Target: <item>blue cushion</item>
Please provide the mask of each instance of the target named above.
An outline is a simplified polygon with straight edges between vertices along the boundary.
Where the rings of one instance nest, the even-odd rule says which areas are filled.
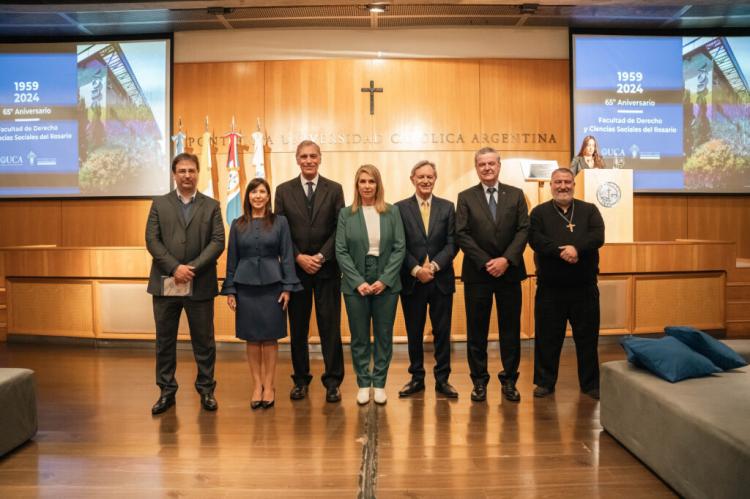
[[[659,339],[652,339],[633,337],[626,337],[621,340],[621,344],[625,350],[629,361],[637,366],[645,368],[654,374],[672,383],[689,378],[705,376],[723,371],[707,358],[691,349],[686,345],[675,338],[667,336]]]
[[[670,326],[665,328],[665,333],[669,336],[674,337],[698,353],[706,357],[716,365],[724,370],[735,369],[748,365],[745,359],[728,346],[705,333],[695,328],[684,326]]]

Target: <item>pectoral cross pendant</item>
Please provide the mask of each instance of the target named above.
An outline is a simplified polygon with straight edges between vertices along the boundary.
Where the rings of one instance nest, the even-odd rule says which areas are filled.
[[[571,222],[569,222],[566,226],[569,230],[572,233],[574,230],[575,224],[574,224]]]

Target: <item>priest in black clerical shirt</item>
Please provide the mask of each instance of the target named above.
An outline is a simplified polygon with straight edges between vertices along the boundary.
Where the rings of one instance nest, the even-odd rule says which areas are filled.
[[[557,379],[561,350],[565,336],[566,322],[570,321],[576,348],[579,384],[582,392],[599,399],[598,341],[600,321],[599,294],[597,279],[599,259],[598,249],[604,244],[604,222],[596,205],[573,198],[575,183],[574,176],[570,170],[561,167],[553,172],[551,178],[551,191],[553,199],[534,208],[530,215],[529,243],[534,251],[537,274],[537,287],[535,301],[535,348],[534,369],[535,397],[546,397],[554,392]]]

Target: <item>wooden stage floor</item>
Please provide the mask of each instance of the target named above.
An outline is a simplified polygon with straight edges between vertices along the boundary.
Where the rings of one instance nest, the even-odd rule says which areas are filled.
[[[216,413],[203,412],[191,383],[196,373],[190,350],[179,351],[177,407],[153,418],[149,409],[159,394],[153,382],[154,356],[151,348],[99,348],[78,345],[0,344],[0,366],[31,368],[36,371],[40,430],[35,439],[0,460],[0,497],[285,497],[575,497],[675,497],[673,491],[601,429],[597,402],[577,392],[574,349],[566,344],[557,392],[549,399],[532,398],[532,346],[525,341],[519,386],[523,398],[519,405],[501,400],[497,378],[490,382],[487,403],[472,403],[464,344],[454,345],[452,382],[461,394],[456,402],[436,396],[430,371],[425,394],[400,400],[396,392],[408,379],[406,346],[396,346],[387,387],[389,400],[386,406],[356,406],[354,380],[348,351],[342,403],[327,404],[318,378],[323,366],[320,354],[312,354],[313,383],[307,400],[293,403],[289,398],[291,364],[288,350],[280,353],[276,408],[251,412],[249,408],[250,381],[243,351],[226,345],[218,351],[216,396],[220,406]],[[620,347],[609,338],[600,347],[602,361],[625,358]],[[500,370],[496,342],[490,345],[490,372]],[[425,362],[429,372],[433,364],[430,352]]]

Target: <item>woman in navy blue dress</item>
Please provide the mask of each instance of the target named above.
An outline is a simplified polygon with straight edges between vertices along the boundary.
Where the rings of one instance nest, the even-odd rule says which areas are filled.
[[[235,312],[236,336],[247,341],[247,357],[254,385],[251,401],[251,409],[273,407],[275,400],[275,372],[278,353],[278,339],[287,336],[286,311],[291,292],[301,290],[302,286],[295,273],[292,241],[287,220],[284,216],[272,214],[271,207],[270,185],[263,179],[257,178],[249,182],[243,204],[243,215],[232,222],[229,239],[226,276],[221,293],[227,296],[228,307]]]

